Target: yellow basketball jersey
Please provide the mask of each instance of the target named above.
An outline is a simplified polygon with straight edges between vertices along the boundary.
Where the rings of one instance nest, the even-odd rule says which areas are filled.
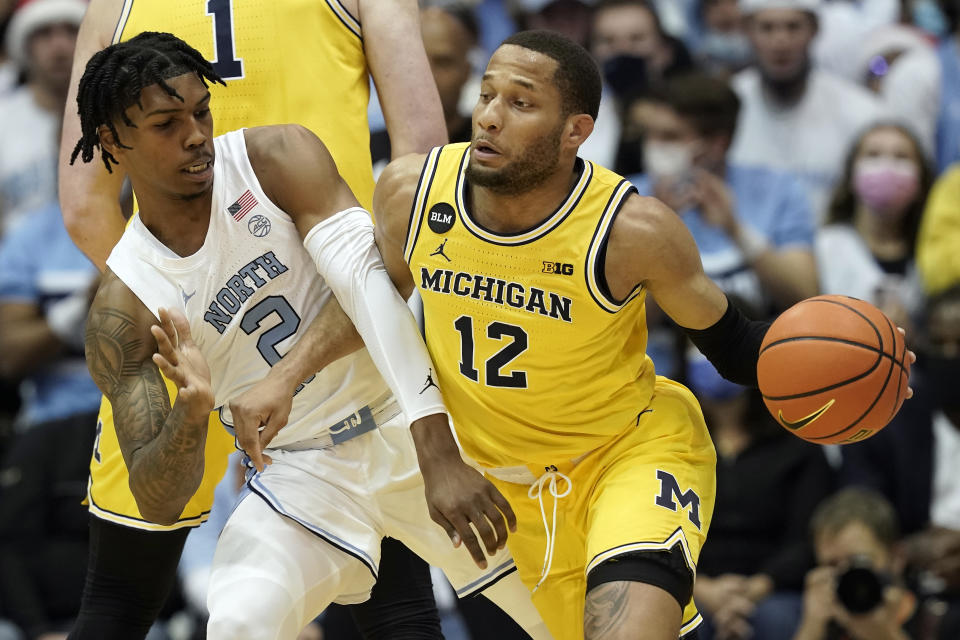
[[[418,185],[404,254],[423,300],[426,341],[441,389],[465,452],[485,466],[500,467],[527,464],[541,467],[573,459],[605,443],[631,425],[652,399],[654,380],[653,364],[646,355],[645,291],[638,287],[624,302],[611,299],[602,276],[606,240],[615,215],[633,188],[628,181],[600,166],[577,160],[583,172],[561,206],[536,227],[517,234],[497,234],[474,222],[466,206],[465,171],[470,149],[466,143],[435,148],[429,155]]]
[[[244,127],[289,123],[301,124],[315,133],[328,147],[342,175],[362,205],[372,207],[373,182],[367,115],[369,84],[360,23],[335,0],[126,0],[112,41],[125,41],[144,31],[166,31],[178,36],[208,58],[228,86],[211,85],[214,136]]]

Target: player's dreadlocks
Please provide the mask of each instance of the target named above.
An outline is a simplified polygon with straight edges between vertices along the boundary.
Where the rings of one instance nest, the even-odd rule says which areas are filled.
[[[183,101],[182,97],[165,81],[170,78],[194,71],[207,87],[207,81],[226,84],[197,50],[170,33],[144,32],[125,42],[109,46],[92,56],[80,81],[77,99],[82,135],[71,155],[71,165],[79,154],[84,162],[92,161],[95,148],[100,147],[102,159],[108,171],[118,161],[101,145],[98,131],[100,126],[107,126],[120,147],[128,148],[120,140],[114,123],[119,118],[128,126],[135,127],[124,111],[133,104],[141,105],[140,94],[145,87],[157,84],[171,96]]]

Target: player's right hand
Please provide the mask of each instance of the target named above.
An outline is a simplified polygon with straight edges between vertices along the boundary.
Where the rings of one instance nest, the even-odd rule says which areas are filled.
[[[484,569],[488,566],[484,551],[471,525],[476,528],[487,552],[492,555],[505,546],[509,528],[512,533],[516,531],[516,517],[509,503],[499,491],[479,472],[465,463],[459,456],[451,457],[421,465],[430,517],[445,530],[456,548],[463,543],[478,566]]]

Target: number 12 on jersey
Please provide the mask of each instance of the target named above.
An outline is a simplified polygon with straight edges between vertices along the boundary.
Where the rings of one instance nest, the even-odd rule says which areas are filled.
[[[527,375],[525,371],[518,370],[503,372],[503,368],[528,348],[528,335],[522,327],[497,321],[487,324],[486,331],[487,338],[502,341],[510,337],[511,340],[485,361],[484,384],[493,387],[516,388],[527,388]],[[461,335],[461,356],[459,367],[461,374],[475,382],[480,382],[480,373],[475,367],[475,351],[473,317],[462,315],[455,320],[454,327]]]

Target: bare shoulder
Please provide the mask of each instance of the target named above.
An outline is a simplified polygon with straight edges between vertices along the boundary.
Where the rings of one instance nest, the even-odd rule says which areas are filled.
[[[150,360],[155,350],[155,343],[149,328],[158,321],[136,296],[109,268],[105,273],[91,306],[86,326],[85,347],[88,366],[95,381],[103,392],[109,397],[116,393],[122,378],[134,374],[143,362]]]
[[[349,208],[358,204],[351,191],[341,177],[333,158],[322,140],[308,128],[297,124],[283,124],[245,129],[245,139],[248,156],[261,187],[270,200],[297,222],[298,226],[302,223],[308,228],[337,211]]]
[[[616,252],[623,251],[636,252],[637,247],[643,247],[643,253],[668,249],[676,233],[686,232],[685,226],[677,214],[658,199],[634,194],[627,198],[615,220],[611,232],[608,251]]]
[[[613,225],[608,243],[606,263],[605,268],[609,285],[614,294],[629,292],[634,286],[654,280],[676,277],[699,269],[700,262],[695,243],[682,220],[674,211],[657,199],[633,194],[626,200]]]
[[[248,155],[255,170],[259,173],[261,169],[286,168],[294,168],[300,161],[311,160],[333,164],[332,157],[321,139],[309,129],[299,124],[283,124],[247,128],[244,133]]]
[[[379,224],[387,225],[389,232],[405,233],[420,177],[427,155],[423,154],[408,154],[393,161],[384,169],[377,183],[374,195],[374,216]]]

